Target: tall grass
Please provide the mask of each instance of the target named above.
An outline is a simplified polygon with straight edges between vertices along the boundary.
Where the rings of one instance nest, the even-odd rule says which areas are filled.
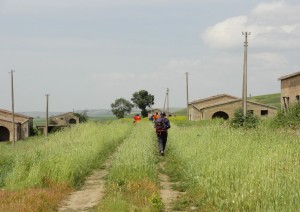
[[[181,174],[184,176],[184,181],[188,182],[189,194],[192,204],[202,210],[242,210],[251,211],[255,210],[264,211],[297,211],[300,207],[300,142],[298,137],[277,132],[262,125],[255,130],[230,129],[222,122],[212,122],[214,121],[199,126],[181,127],[181,128],[174,126],[170,136],[169,143],[172,153],[179,164]]]
[[[37,187],[46,187],[51,183],[64,183],[73,186],[78,186],[83,182],[86,175],[90,173],[92,169],[99,167],[111,151],[114,148],[126,137],[132,125],[121,121],[117,121],[110,124],[104,124],[88,123],[74,126],[70,129],[52,134],[47,138],[43,136],[29,139],[25,141],[19,141],[14,149],[11,145],[4,144],[0,145],[0,186],[6,189],[17,189]]]
[[[108,192],[104,200],[98,210],[101,211],[158,211],[162,209],[162,204],[159,195],[159,190],[157,180],[157,150],[153,125],[149,122],[143,121],[136,125],[130,136],[126,139],[118,149],[113,160],[112,166],[109,172],[107,185],[108,189]]]

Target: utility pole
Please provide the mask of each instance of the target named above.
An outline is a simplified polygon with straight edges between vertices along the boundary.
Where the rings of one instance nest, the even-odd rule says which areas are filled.
[[[15,148],[15,121],[14,106],[14,89],[13,74],[16,71],[12,70],[9,72],[11,75],[11,91],[12,107],[12,127],[13,131],[12,129],[13,141],[13,145]]]
[[[169,117],[169,88],[167,88],[167,117]]]
[[[48,117],[48,110],[49,98],[49,94],[46,94],[46,126],[45,133],[47,137],[48,135],[48,124],[49,126],[48,120],[49,122]]]
[[[245,36],[244,49],[244,59],[243,76],[243,85],[242,102],[243,116],[246,117],[247,111],[247,55],[248,39],[248,35],[252,34],[251,33],[246,31],[241,33]]]
[[[188,82],[188,72],[184,73],[186,74],[186,91],[187,105],[187,119],[189,122],[189,97]]]
[[[167,88],[167,91],[165,97],[164,103],[163,112],[166,112],[166,108],[165,110],[166,106],[166,102],[167,104],[167,114],[165,115],[169,116],[169,88]]]

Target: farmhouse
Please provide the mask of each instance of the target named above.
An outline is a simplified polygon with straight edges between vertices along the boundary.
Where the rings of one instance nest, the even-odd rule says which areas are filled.
[[[288,108],[290,104],[299,103],[300,99],[300,72],[295,72],[295,73],[288,75],[283,76],[278,79],[281,81],[281,106],[283,109],[287,109]]]
[[[188,106],[189,112],[190,120],[207,120],[215,118],[222,118],[226,120],[232,118],[236,110],[242,107],[242,99],[230,95],[224,94],[219,94],[221,95],[212,96],[204,99],[200,99],[189,103],[189,108]],[[247,110],[256,115],[260,117],[267,117],[274,116],[276,112],[276,107],[271,106],[251,101],[247,101]]]
[[[12,112],[6,110],[0,109],[0,142],[3,141],[12,141],[13,139],[13,130],[15,130],[15,140],[18,140],[23,139],[29,137],[32,132],[33,128],[33,118],[31,117],[20,114],[15,113],[14,115],[15,123],[13,128],[12,123],[13,123],[12,118]]]
[[[79,117],[74,114],[76,113],[71,112],[67,112],[69,113],[66,113],[51,117],[49,121],[50,124],[53,125],[64,125],[75,124],[79,123]]]

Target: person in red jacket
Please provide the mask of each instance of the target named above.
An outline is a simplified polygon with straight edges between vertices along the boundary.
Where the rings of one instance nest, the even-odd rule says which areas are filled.
[[[156,112],[153,116],[153,122],[157,121],[155,120],[161,117],[160,116],[159,117],[158,112]]]
[[[134,119],[133,123],[138,123],[141,119],[142,118],[138,115],[140,114],[136,114],[133,118]]]

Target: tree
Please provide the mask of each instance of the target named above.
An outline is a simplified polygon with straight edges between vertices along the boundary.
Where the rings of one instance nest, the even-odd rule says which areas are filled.
[[[123,98],[118,98],[120,99],[116,99],[114,103],[111,104],[112,112],[117,118],[123,118],[126,116],[124,115],[130,114],[132,109],[135,106],[132,104],[127,100]]]
[[[87,122],[88,118],[87,112],[89,111],[87,110],[85,110],[80,113],[75,113],[73,114],[79,118],[79,123]]]
[[[147,107],[151,107],[154,103],[154,96],[150,94],[145,90],[140,90],[139,92],[135,92],[133,95],[133,99],[132,97],[131,99],[134,104],[134,106],[139,107],[137,108],[141,109],[141,113],[143,117],[147,117],[148,115]]]

